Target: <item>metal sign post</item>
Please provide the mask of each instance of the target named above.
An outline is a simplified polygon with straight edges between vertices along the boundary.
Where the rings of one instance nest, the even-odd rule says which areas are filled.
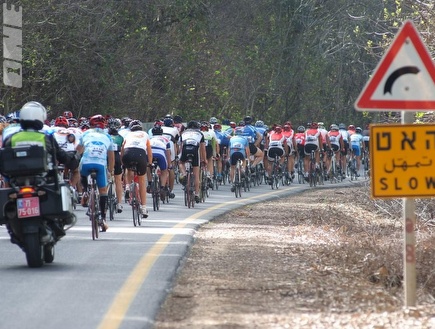
[[[403,252],[404,278],[405,302],[405,307],[416,307],[416,286],[417,282],[416,277],[416,264],[415,247],[416,243],[415,232],[415,224],[416,220],[415,209],[415,199],[405,197],[403,200],[404,235],[404,248]],[[414,120],[414,113],[412,112],[402,111],[401,124],[411,124]]]

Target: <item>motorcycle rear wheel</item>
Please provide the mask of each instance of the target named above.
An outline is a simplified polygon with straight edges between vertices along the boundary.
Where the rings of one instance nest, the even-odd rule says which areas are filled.
[[[40,242],[40,238],[39,233],[30,233],[24,235],[24,248],[27,262],[28,266],[34,268],[43,266],[43,247]]]
[[[51,263],[54,261],[55,251],[54,245],[48,244],[43,247],[44,257],[45,264],[46,263]]]

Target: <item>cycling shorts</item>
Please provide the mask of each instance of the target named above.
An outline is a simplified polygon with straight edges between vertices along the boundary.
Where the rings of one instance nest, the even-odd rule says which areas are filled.
[[[115,151],[114,154],[115,158],[114,171],[114,175],[118,175],[122,174],[122,169],[120,153],[119,151]]]
[[[107,176],[107,167],[106,165],[87,163],[82,165],[80,168],[80,175],[86,177],[91,174],[91,170],[95,170],[97,174],[96,179],[96,181],[98,188],[103,188],[107,186],[108,185]]]
[[[152,148],[153,156],[153,162],[157,161],[157,164],[161,170],[166,170],[167,168],[167,159],[165,153],[162,149]]]
[[[132,164],[136,163],[136,167],[137,173],[138,176],[142,176],[146,174],[146,171],[148,162],[148,158],[145,150],[144,150],[140,148],[128,148],[124,150],[124,153],[122,158],[122,162],[125,168],[129,169],[134,165]]]
[[[254,143],[249,143],[249,147],[250,153],[251,155],[255,155],[258,151],[260,149],[256,147]]]
[[[304,151],[305,155],[310,155],[312,151],[316,151],[318,150],[318,146],[314,144],[306,144],[304,147]]]
[[[188,145],[183,145],[182,152],[181,150],[181,155],[179,160],[182,162],[186,162],[188,158],[188,155],[192,156],[192,166],[195,167],[199,166],[199,146],[191,145],[186,144]]]
[[[230,160],[230,164],[233,166],[235,166],[236,165],[238,160],[240,159],[241,160],[245,160],[245,155],[241,152],[234,152],[231,156]]]
[[[359,145],[352,145],[352,149],[353,151],[355,156],[360,156],[361,154],[361,149]]]
[[[268,160],[270,161],[274,161],[276,156],[281,157],[284,155],[284,150],[282,148],[278,147],[270,147],[268,151]]]

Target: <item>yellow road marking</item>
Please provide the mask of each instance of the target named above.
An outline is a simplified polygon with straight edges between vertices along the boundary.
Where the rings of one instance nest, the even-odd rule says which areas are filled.
[[[130,306],[137,294],[144,281],[145,281],[156,260],[160,257],[167,245],[173,238],[177,234],[164,234],[140,260],[115,297],[109,309],[100,323],[98,327],[100,329],[115,329],[119,328]],[[242,199],[238,199],[214,205],[191,216],[174,226],[173,228],[183,228],[190,223],[204,215],[216,209],[222,208],[226,205],[236,203],[240,203],[240,201],[253,199],[263,195],[277,194],[286,191],[292,187],[276,190]]]

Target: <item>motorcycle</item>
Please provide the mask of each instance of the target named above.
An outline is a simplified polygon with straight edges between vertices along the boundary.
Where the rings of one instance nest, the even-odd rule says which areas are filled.
[[[0,149],[0,173],[8,179],[10,187],[0,189],[0,225],[6,225],[12,243],[17,245],[25,252],[28,267],[41,267],[44,263],[53,263],[55,254],[54,249],[55,244],[65,235],[65,231],[75,225],[76,217],[73,213],[71,199],[71,191],[67,182],[57,180],[58,175],[48,175],[49,170],[56,172],[58,168],[51,168],[47,163],[47,157],[45,149],[41,146],[32,145]]]

